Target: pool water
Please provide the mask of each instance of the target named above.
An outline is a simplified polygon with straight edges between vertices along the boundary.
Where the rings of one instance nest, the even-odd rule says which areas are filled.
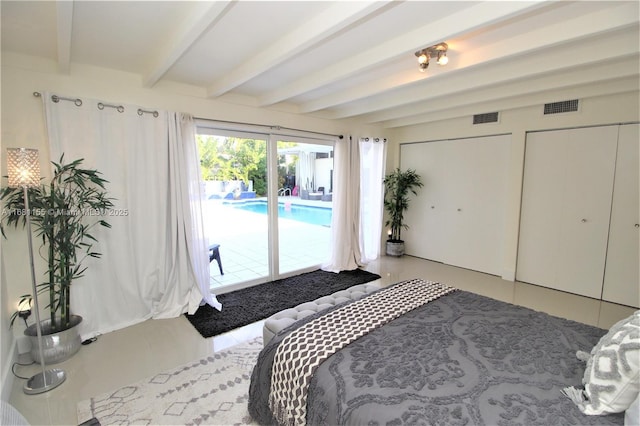
[[[301,205],[278,203],[278,212],[279,218],[284,218],[312,224],[330,227],[331,223],[332,210],[330,208],[303,206]],[[251,201],[253,202],[230,203],[233,208],[235,208],[262,214],[267,214],[267,205],[266,201]]]

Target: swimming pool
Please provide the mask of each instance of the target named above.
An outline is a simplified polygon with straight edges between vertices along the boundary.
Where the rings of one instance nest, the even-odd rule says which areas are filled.
[[[305,206],[301,205],[291,204],[287,206],[285,203],[278,203],[278,214],[280,218],[284,218],[312,224],[330,227],[331,223],[332,210],[329,208]],[[251,201],[249,202],[231,203],[225,204],[235,208],[262,214],[267,214],[267,201]]]

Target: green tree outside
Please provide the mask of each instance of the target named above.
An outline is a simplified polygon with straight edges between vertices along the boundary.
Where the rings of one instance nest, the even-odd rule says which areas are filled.
[[[200,162],[201,175],[203,180],[231,181],[235,180],[242,181],[248,185],[249,180],[253,181],[253,188],[257,196],[262,197],[267,195],[266,141],[262,140],[206,135],[197,135],[196,139]],[[293,161],[286,163],[286,156],[280,155],[278,159],[278,187],[283,187],[286,174],[295,174],[295,165],[298,156],[294,156]],[[296,142],[278,142],[278,147],[286,147],[297,146]]]

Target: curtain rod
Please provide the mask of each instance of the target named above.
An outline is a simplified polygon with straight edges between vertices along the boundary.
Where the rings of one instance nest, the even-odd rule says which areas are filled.
[[[61,101],[69,101],[74,103],[78,107],[82,106],[83,102],[80,98],[71,98],[63,97],[53,94],[51,98],[53,102],[57,103]],[[97,108],[104,111],[105,107],[116,109],[119,113],[123,113],[125,111],[125,107],[121,105],[116,105],[99,102],[98,101]],[[153,115],[156,119],[159,115],[158,111],[148,110],[144,110],[138,107],[137,111],[138,115],[149,114]],[[33,91],[33,97],[42,97],[41,93],[37,91]]]
[[[293,128],[278,126],[280,125],[264,125],[252,123],[232,121],[218,120],[197,117],[193,117],[198,120],[211,121],[224,123],[267,127],[273,130],[285,130],[296,131],[326,136],[336,137],[339,139],[343,139],[343,135],[338,135],[325,133]],[[76,106],[81,106],[83,101],[79,98],[68,98],[52,95],[52,100],[57,103],[61,100],[74,102]],[[121,105],[113,105],[100,102],[98,104],[98,109],[102,110],[107,107],[116,109],[120,113],[124,112],[124,107]],[[151,114],[156,118],[160,114],[156,111],[144,110],[140,108],[137,111],[138,115],[142,115],[146,113]],[[40,97],[43,95],[39,92],[34,90],[33,95],[35,97]]]
[[[218,122],[222,123],[242,125],[255,126],[267,127],[273,130],[284,130],[297,131],[306,133],[310,133],[319,135],[336,137],[339,139],[343,139],[343,135],[338,135],[319,132],[300,129],[285,127],[277,125],[269,125],[252,123],[244,122],[232,121],[209,119],[210,118],[193,117],[198,120]]]

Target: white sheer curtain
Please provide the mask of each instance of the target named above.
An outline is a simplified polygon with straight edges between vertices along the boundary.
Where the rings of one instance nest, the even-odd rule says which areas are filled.
[[[360,187],[361,195],[360,199],[361,221],[362,259],[365,263],[379,258],[382,236],[383,206],[384,189],[383,184],[386,157],[386,139],[380,138],[365,137],[359,139],[360,155]]]
[[[109,182],[107,187],[116,207],[104,217],[112,225],[112,229],[98,229],[94,234],[99,242],[94,248],[103,254],[102,259],[88,259],[85,263],[88,268],[85,275],[72,285],[72,311],[84,317],[80,330],[83,338],[125,327],[150,318],[164,318],[195,311],[203,299],[220,309],[219,305],[208,289],[208,276],[204,276],[202,265],[205,261],[206,249],[201,231],[202,219],[197,210],[200,187],[194,180],[193,171],[198,169],[193,138],[193,121],[185,115],[161,111],[155,116],[150,113],[138,114],[138,106],[124,105],[123,113],[110,106],[99,107],[99,101],[84,98],[81,106],[65,100],[53,103],[50,94],[43,94],[51,159],[56,162],[64,152],[65,161],[84,158],[83,167],[98,169]]]
[[[206,303],[221,311],[222,307],[210,290],[208,243],[204,229],[204,221],[202,212],[203,186],[201,179],[198,154],[195,142],[195,122],[189,114],[170,112],[168,123],[170,196],[171,198],[169,227],[173,228],[170,234],[179,236],[173,241],[178,245],[171,247],[172,251],[170,258],[173,260],[169,283],[195,282],[198,286],[182,286],[182,294],[178,293],[179,298],[175,301],[174,306],[179,307],[183,299],[188,299],[188,313],[193,314],[199,306]],[[178,313],[166,313],[167,317],[177,316],[185,310],[181,309]],[[183,267],[190,264],[190,268]]]
[[[314,188],[313,187],[315,184],[315,167],[316,153],[307,152],[302,149],[299,154],[298,169],[299,182],[298,183],[299,189],[304,189],[312,192]]]
[[[359,144],[353,141],[351,137],[345,137],[345,139],[336,142],[334,149],[334,178],[331,252],[330,260],[321,267],[324,271],[339,272],[343,270],[352,270],[363,265],[361,261],[362,257],[360,246],[360,210],[359,206],[360,194],[360,177]]]

